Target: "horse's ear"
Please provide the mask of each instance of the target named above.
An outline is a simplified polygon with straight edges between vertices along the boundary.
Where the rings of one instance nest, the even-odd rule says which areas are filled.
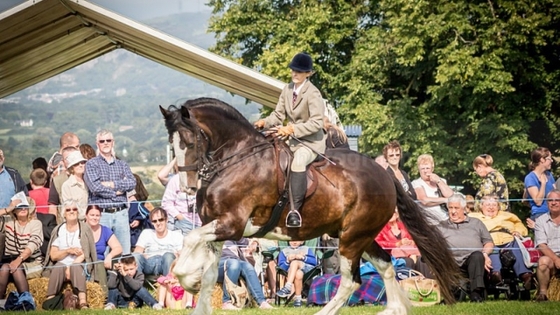
[[[190,115],[188,109],[184,106],[182,106],[181,109],[181,113],[184,118],[190,119]]]
[[[168,115],[168,111],[160,105],[159,106],[160,110],[162,114],[166,119]]]

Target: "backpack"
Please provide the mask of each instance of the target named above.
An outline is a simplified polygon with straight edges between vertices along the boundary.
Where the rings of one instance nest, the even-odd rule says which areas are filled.
[[[4,308],[7,311],[32,311],[36,309],[35,301],[29,291],[25,291],[20,294],[16,291],[11,291],[8,296],[5,303]]]

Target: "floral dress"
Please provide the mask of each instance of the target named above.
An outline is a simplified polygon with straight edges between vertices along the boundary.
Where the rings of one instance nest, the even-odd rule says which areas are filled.
[[[475,209],[477,212],[481,212],[481,208],[480,201],[483,197],[488,195],[493,194],[497,195],[499,199],[500,211],[511,211],[508,200],[509,198],[509,193],[506,181],[503,175],[497,171],[492,172],[488,173],[486,177],[482,181],[481,185],[475,197]]]

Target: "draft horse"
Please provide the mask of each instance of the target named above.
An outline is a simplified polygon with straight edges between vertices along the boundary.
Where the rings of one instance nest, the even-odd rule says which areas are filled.
[[[252,236],[268,222],[281,193],[278,188],[277,154],[272,143],[261,133],[256,130],[236,109],[217,99],[200,98],[185,102],[180,109],[171,105],[168,110],[160,106],[177,159],[184,189],[197,195],[197,207],[204,226],[192,231],[184,240],[184,245],[173,272],[185,289],[193,293],[200,292],[200,298],[193,315],[211,314],[211,295],[218,276],[218,264],[224,240],[238,240],[243,236]],[[285,228],[285,219],[288,209],[284,209],[276,225],[266,232],[265,238],[284,240],[305,240],[318,237],[325,233],[339,238],[341,281],[336,296],[317,314],[336,314],[361,283],[359,265],[362,257],[374,265],[385,282],[388,305],[381,314],[409,314],[410,302],[395,280],[395,272],[389,255],[373,240],[388,221],[397,207],[401,218],[440,283],[443,296],[448,303],[455,302],[449,285],[456,282],[458,274],[453,258],[441,234],[427,223],[420,208],[388,173],[367,156],[348,150],[328,150],[328,158],[335,163],[320,167],[316,191],[304,201],[301,228]],[[203,184],[199,188],[199,179]]]

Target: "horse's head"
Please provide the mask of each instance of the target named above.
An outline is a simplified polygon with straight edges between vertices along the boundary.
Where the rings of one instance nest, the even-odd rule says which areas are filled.
[[[191,120],[189,110],[185,107],[178,108],[172,105],[167,110],[160,106],[160,110],[164,117],[169,136],[169,141],[172,145],[176,156],[182,190],[189,194],[193,194],[197,191],[198,173],[206,150],[205,145],[201,139],[204,133],[195,121]]]

